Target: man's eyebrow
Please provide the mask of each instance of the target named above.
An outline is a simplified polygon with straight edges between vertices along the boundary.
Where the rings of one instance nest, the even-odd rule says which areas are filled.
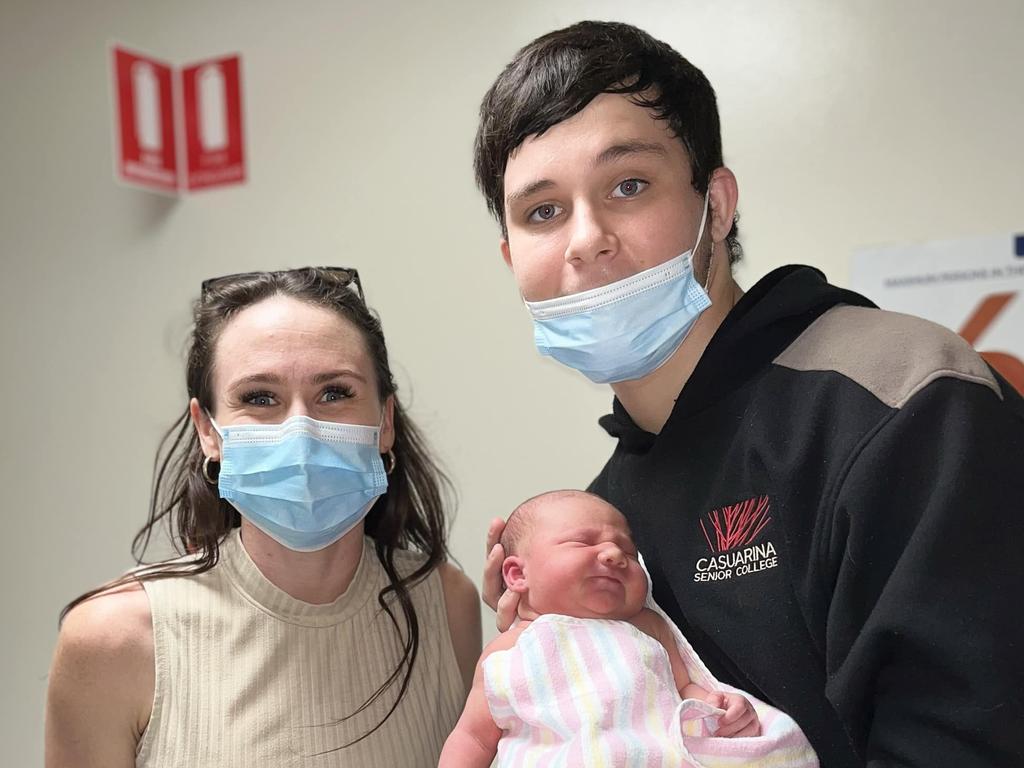
[[[554,186],[554,181],[547,179],[540,179],[527,184],[516,191],[508,195],[506,202],[509,206],[523,199],[528,198],[538,192]]]
[[[593,163],[596,166],[607,164],[627,156],[641,154],[653,154],[664,158],[669,153],[662,143],[646,141],[639,139],[633,139],[619,142],[608,147],[598,154]],[[549,179],[539,179],[525,185],[508,195],[506,199],[506,205],[510,206],[539,192],[555,186],[554,182]]]
[[[660,143],[634,139],[613,144],[601,152],[595,159],[594,164],[601,165],[609,163],[629,155],[648,153],[663,157],[667,156],[667,149]]]

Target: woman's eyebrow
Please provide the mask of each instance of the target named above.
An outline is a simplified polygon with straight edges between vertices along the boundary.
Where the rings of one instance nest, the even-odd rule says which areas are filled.
[[[361,381],[365,381],[365,377],[356,371],[351,369],[341,369],[337,370],[319,373],[312,377],[311,382],[314,384],[322,384],[334,380],[347,377],[356,379]]]
[[[267,372],[262,372],[244,376],[234,381],[229,385],[228,389],[232,390],[242,386],[253,384],[280,384],[282,381],[281,377],[273,373]]]
[[[228,390],[234,390],[247,385],[259,384],[280,385],[284,382],[284,378],[273,372],[260,372],[241,377],[230,384]],[[353,378],[362,382],[366,382],[366,377],[354,369],[345,368],[336,370],[322,372],[311,377],[310,381],[313,385],[318,385],[342,378]]]

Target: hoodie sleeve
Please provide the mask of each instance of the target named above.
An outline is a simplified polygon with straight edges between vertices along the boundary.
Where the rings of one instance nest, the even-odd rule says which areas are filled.
[[[1020,397],[1002,380],[1003,399],[987,387],[942,377],[924,387],[867,437],[851,460],[833,504],[839,566],[827,623],[828,694],[869,766],[1007,766],[1024,764],[1024,408]]]

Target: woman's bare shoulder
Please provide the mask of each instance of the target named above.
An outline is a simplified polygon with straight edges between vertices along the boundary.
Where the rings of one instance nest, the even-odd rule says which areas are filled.
[[[107,652],[126,651],[146,645],[152,646],[152,623],[150,602],[140,582],[132,581],[106,590],[78,604],[66,616],[61,627],[60,642],[80,647],[84,650],[90,649]]]
[[[464,572],[446,561],[437,567],[444,596],[448,622],[452,643],[464,682],[468,691],[472,681],[474,668],[481,651],[482,634],[479,596],[474,584]]]
[[[151,613],[147,596],[142,586],[134,582],[104,591],[74,607],[65,617],[59,633],[47,694],[47,757],[75,752],[97,756],[130,755],[151,715],[155,679],[154,654]]]
[[[473,608],[479,613],[480,600],[479,595],[473,582],[461,569],[449,562],[443,562],[437,568],[444,594],[447,602],[454,602],[465,608]]]
[[[68,662],[67,668],[80,677],[118,687],[122,685],[128,690],[142,691],[145,703],[151,702],[154,676],[154,646],[151,610],[148,597],[140,582],[131,582],[104,591],[74,607],[63,620],[57,643],[57,659]]]

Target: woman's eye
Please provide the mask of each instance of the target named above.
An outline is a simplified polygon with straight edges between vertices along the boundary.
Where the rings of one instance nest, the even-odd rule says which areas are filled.
[[[325,389],[321,399],[322,402],[334,402],[349,398],[353,395],[352,390],[344,387],[336,386]]]
[[[540,223],[549,221],[555,217],[561,211],[561,207],[550,203],[541,205],[534,209],[529,215],[528,220],[534,223]]]
[[[637,195],[649,186],[649,182],[644,181],[640,179],[628,179],[619,183],[616,187],[612,197],[633,197]]]
[[[242,401],[247,404],[253,405],[259,407],[268,407],[276,404],[273,394],[269,392],[250,392],[243,396]]]

